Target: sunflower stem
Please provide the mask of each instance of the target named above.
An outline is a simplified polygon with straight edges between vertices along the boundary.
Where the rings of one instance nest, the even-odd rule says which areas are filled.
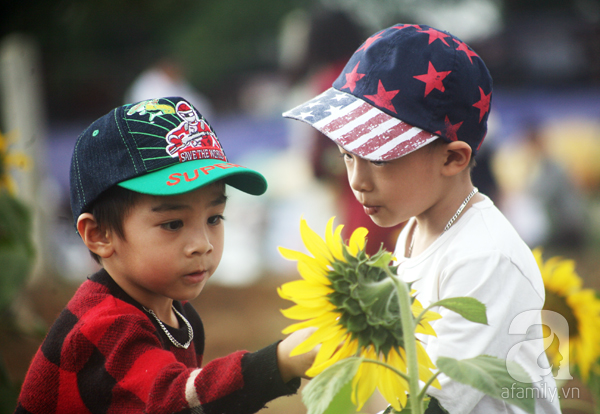
[[[426,392],[429,387],[441,373],[441,371],[438,371],[433,375],[431,377],[424,386],[422,390],[420,391],[419,395],[419,399],[422,400],[423,400]]]
[[[386,266],[385,270],[388,275],[393,281],[396,287],[398,296],[400,311],[400,317],[404,338],[404,347],[406,352],[409,388],[409,397],[413,414],[423,414],[422,399],[422,395],[420,398],[418,364],[415,331],[415,322],[412,314],[410,292],[407,284],[395,275]]]

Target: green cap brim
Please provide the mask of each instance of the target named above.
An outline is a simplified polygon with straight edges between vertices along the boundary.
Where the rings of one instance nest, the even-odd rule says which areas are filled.
[[[162,196],[175,195],[189,192],[222,179],[227,184],[251,195],[261,195],[267,190],[267,180],[257,171],[235,164],[219,160],[209,159],[202,159],[180,163],[137,177],[121,182],[119,186],[139,193]]]

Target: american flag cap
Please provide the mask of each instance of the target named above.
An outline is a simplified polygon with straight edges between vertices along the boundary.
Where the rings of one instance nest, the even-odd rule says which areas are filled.
[[[440,137],[448,142],[460,140],[469,144],[474,155],[479,150],[487,131],[487,121],[491,105],[492,79],[482,59],[467,45],[452,34],[423,25],[398,24],[373,34],[355,52],[331,87],[320,95],[284,113],[283,116],[308,123],[348,151],[368,160],[381,161],[396,159],[418,149]]]

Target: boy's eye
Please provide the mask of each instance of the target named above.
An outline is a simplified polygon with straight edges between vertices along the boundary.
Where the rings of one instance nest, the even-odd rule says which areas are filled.
[[[182,227],[183,227],[183,222],[180,220],[174,220],[176,221],[172,221],[165,223],[162,224],[161,227],[167,230],[172,230],[170,231],[177,230]]]
[[[216,225],[220,223],[220,222],[224,220],[224,216],[220,215],[216,215],[209,217],[208,222],[208,223],[212,225]]]
[[[388,162],[384,161],[371,161],[372,164],[376,166],[381,166],[386,164]]]

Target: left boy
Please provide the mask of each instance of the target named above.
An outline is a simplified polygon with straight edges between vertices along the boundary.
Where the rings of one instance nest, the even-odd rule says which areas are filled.
[[[219,264],[223,250],[223,215],[226,201],[225,184],[254,195],[265,193],[267,186],[264,177],[257,172],[229,162],[213,130],[204,118],[182,97],[149,100],[116,108],[90,125],[80,136],[75,145],[71,166],[71,205],[77,230],[92,256],[103,268],[83,283],[55,322],[34,358],[23,385],[16,413],[254,413],[275,397],[296,393],[300,378],[312,362],[314,354],[306,358],[290,357],[288,352],[305,338],[302,333],[253,353],[239,351],[201,367],[204,345],[203,324],[189,301],[198,295]]]

